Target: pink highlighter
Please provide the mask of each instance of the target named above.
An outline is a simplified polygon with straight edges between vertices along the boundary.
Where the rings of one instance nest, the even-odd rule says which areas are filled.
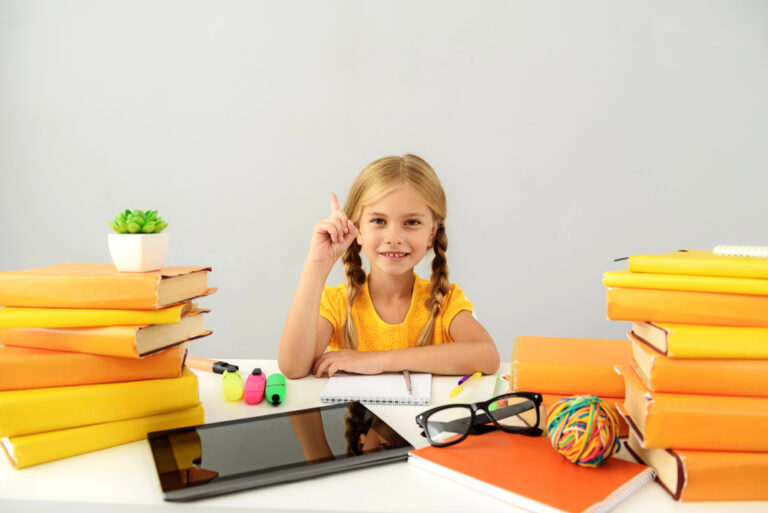
[[[260,368],[254,368],[252,372],[247,378],[244,391],[244,399],[247,404],[257,404],[263,400],[265,389],[266,377]]]

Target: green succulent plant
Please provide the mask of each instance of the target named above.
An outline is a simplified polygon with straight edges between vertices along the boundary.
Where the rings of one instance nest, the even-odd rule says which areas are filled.
[[[123,212],[121,212],[109,223],[114,231],[120,234],[142,234],[159,233],[169,225],[159,217],[156,210],[133,210],[127,209]]]

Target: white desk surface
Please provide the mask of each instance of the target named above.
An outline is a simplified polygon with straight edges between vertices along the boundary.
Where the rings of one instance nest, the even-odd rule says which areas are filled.
[[[262,512],[408,512],[421,513],[522,511],[503,502],[402,462],[395,463],[292,483],[251,490],[188,503],[167,503],[163,500],[150,450],[145,440],[15,471],[3,456],[0,466],[0,513],[71,512],[168,512],[184,510],[191,513],[244,510]],[[288,381],[285,401],[276,407],[265,401],[258,405],[226,402],[221,395],[220,376],[196,371],[199,378],[200,398],[205,407],[206,423],[318,406],[320,392],[327,380],[311,377]],[[650,483],[612,511],[619,513],[704,512],[768,512],[768,502],[725,502],[677,503],[655,483]],[[417,448],[427,444],[413,418],[424,406],[383,406],[371,405],[372,409]],[[494,376],[487,376],[451,401],[470,402],[486,399],[493,393]],[[433,406],[448,401],[448,393],[456,382],[456,378],[434,376],[432,395]],[[228,361],[239,365],[244,376],[257,366],[267,373],[278,372],[276,360],[233,360]],[[624,449],[617,457],[629,458]]]

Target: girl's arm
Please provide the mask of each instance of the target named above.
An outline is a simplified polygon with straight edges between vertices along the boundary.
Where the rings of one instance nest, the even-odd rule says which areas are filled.
[[[467,374],[479,371],[490,375],[498,370],[500,361],[498,351],[492,338],[479,322],[467,311],[462,311],[453,318],[449,330],[455,342],[406,349],[366,352],[350,350],[333,351],[322,355],[314,366],[314,374],[319,377],[323,375],[332,375],[339,371],[343,371],[367,374],[375,374],[383,372],[396,372],[406,369],[411,371],[453,375]]]
[[[357,235],[357,229],[340,208],[335,195],[331,193],[331,216],[316,224],[313,230],[309,253],[302,270],[301,277],[287,316],[278,351],[278,364],[282,373],[291,380],[306,376],[311,371],[313,364],[322,353],[330,340],[333,328],[330,323],[318,315],[324,284],[334,264],[349,246]]]

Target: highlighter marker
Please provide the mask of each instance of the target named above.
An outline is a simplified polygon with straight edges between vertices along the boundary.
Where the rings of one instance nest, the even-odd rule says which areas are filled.
[[[245,402],[248,404],[258,404],[264,397],[266,381],[266,377],[260,368],[254,368],[252,372],[247,378],[244,391]]]
[[[269,402],[276,406],[277,405],[284,400],[286,389],[285,377],[279,373],[270,374],[266,381],[265,394]]]
[[[225,399],[229,401],[239,401],[243,396],[243,384],[241,375],[235,366],[230,365],[223,373],[222,378],[222,387]]]
[[[187,357],[185,362],[188,367],[195,369],[218,374],[223,374],[228,367],[234,367],[235,371],[239,369],[237,365],[232,365],[226,362],[197,357]]]
[[[460,380],[462,384],[460,384],[453,389],[449,394],[449,397],[452,398],[458,395],[463,391],[465,386],[481,378],[483,374],[479,371],[472,374],[468,377],[463,378]]]

